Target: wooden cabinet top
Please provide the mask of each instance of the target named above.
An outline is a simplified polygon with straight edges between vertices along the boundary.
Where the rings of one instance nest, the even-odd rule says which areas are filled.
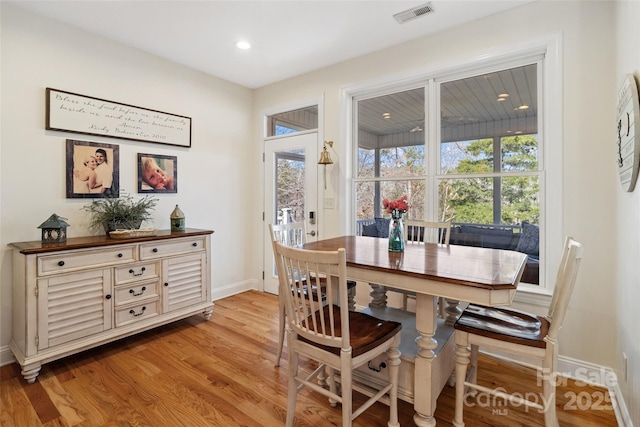
[[[70,238],[65,242],[59,243],[43,243],[39,241],[22,242],[10,243],[9,246],[26,255],[90,248],[117,245],[178,238],[193,236],[212,234],[213,230],[195,229],[186,229],[185,231],[175,232],[168,230],[158,230],[156,235],[151,236],[121,239],[113,239],[105,235]]]

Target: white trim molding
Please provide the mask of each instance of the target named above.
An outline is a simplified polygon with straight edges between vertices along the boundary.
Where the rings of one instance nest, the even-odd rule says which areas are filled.
[[[564,356],[558,356],[558,369],[556,381],[556,385],[563,385],[563,379],[575,379],[577,387],[589,385],[600,387],[606,390],[609,396],[601,395],[595,395],[591,392],[585,391],[586,395],[581,395],[578,391],[575,396],[567,396],[569,399],[564,410],[600,410],[612,408],[614,412],[618,426],[623,427],[634,427],[615,374],[611,368]],[[540,366],[528,360],[516,357],[497,351],[487,352],[480,349],[480,353],[511,363],[518,363],[540,372]]]
[[[251,290],[263,291],[261,284],[258,280],[254,279],[251,279],[231,284],[221,287],[216,287],[212,288],[212,300],[214,301],[238,294],[246,291]],[[215,306],[214,311],[215,313]]]

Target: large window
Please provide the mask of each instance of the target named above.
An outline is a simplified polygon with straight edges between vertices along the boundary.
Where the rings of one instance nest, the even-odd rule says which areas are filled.
[[[540,281],[540,256],[541,212],[543,208],[543,170],[540,160],[541,144],[538,132],[538,85],[541,62],[539,58],[519,65],[453,79],[438,75],[411,89],[353,99],[357,122],[354,138],[357,142],[354,179],[356,231],[363,229],[359,225],[384,216],[381,201],[407,195],[410,203],[409,218],[453,222],[451,243],[522,251],[529,256],[523,280],[536,286]]]

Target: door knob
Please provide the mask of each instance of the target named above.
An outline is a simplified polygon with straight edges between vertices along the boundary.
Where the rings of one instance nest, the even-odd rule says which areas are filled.
[[[306,233],[312,236],[316,236],[316,234],[315,230],[310,231],[312,232]]]

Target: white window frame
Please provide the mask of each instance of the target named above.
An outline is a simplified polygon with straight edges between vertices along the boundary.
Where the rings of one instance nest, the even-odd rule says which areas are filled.
[[[563,99],[561,33],[552,35],[510,46],[498,48],[442,66],[413,72],[405,75],[388,77],[372,82],[368,82],[346,87],[341,90],[341,133],[345,142],[342,154],[347,161],[348,166],[344,172],[344,177],[350,196],[342,203],[340,229],[347,233],[354,233],[355,180],[356,156],[354,118],[358,116],[354,108],[354,99],[361,99],[423,86],[427,88],[427,96],[425,104],[428,126],[427,158],[431,159],[427,169],[430,174],[439,174],[437,162],[439,146],[430,141],[439,141],[440,133],[439,120],[439,83],[482,73],[511,68],[527,62],[532,63],[542,58],[538,67],[538,130],[541,200],[540,226],[544,233],[541,237],[541,284],[536,286],[521,283],[514,301],[547,307],[552,293],[564,238],[563,209],[563,156],[562,113]]]

